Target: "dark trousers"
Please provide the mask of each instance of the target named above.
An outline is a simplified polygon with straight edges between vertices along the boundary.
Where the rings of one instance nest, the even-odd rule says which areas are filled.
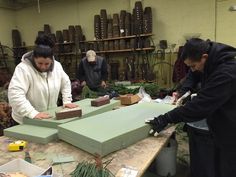
[[[215,147],[214,143],[213,138],[209,131],[205,130],[198,129],[191,126],[186,125],[188,135],[189,139],[190,162],[190,169],[191,177],[215,177],[216,175],[215,168],[216,170],[216,164],[215,166],[216,159],[215,155],[216,155]]]
[[[191,177],[236,177],[236,147],[220,147],[215,144],[215,142],[210,132],[192,127],[191,126],[187,126],[187,131],[189,138],[190,161],[190,165]],[[236,140],[231,140],[234,141]]]
[[[216,170],[217,177],[236,177],[236,147],[224,147],[222,148],[217,148],[217,155],[216,162],[218,162],[217,165],[217,172]],[[234,141],[236,140],[231,140]]]

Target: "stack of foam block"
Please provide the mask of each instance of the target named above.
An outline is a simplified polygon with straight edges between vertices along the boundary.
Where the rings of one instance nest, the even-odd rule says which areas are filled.
[[[120,102],[116,100],[110,100],[112,101],[108,104],[98,107],[92,107],[91,104],[92,99],[85,99],[74,103],[79,104],[79,106],[82,110],[82,116],[80,117],[75,117],[64,119],[57,120],[56,117],[56,113],[64,108],[60,107],[46,111],[53,117],[49,119],[34,119],[24,118],[23,120],[23,124],[12,127],[9,128],[4,130],[4,136],[14,137],[14,138],[27,140],[27,141],[46,144],[47,143],[58,139],[58,135],[57,134],[58,132],[57,127],[58,125],[77,120],[77,119],[86,118],[90,116],[96,115],[111,110],[121,104],[120,103]]]
[[[145,119],[160,115],[172,110],[175,106],[166,104],[156,103],[142,103],[129,106],[97,115],[89,117],[85,119],[78,120],[71,122],[59,125],[58,128],[58,134],[59,138],[92,154],[99,154],[100,156],[104,156],[112,152],[126,147],[138,141],[147,137],[149,133],[150,127],[149,125],[145,124]]]

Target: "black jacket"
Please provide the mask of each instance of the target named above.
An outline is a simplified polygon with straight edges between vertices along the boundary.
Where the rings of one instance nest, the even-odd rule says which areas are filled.
[[[202,73],[197,71],[193,72],[190,69],[189,72],[187,74],[185,79],[180,87],[180,89],[178,89],[179,94],[180,92],[180,96],[181,96],[186,93],[186,92],[190,90],[192,94],[193,93],[197,93],[200,88],[202,80]]]
[[[104,58],[100,57],[101,56],[96,56],[96,62],[92,64],[88,62],[86,57],[82,59],[79,65],[76,78],[80,80],[82,83],[82,81],[86,81],[86,83],[90,89],[96,89],[100,87],[102,81],[106,81],[108,77],[107,64]]]
[[[213,134],[215,140],[218,145],[222,147],[228,146],[232,146],[236,147],[236,49],[230,46],[218,43],[213,42],[209,42],[210,46],[210,49],[208,53],[208,58],[205,64],[204,71],[202,77],[202,83],[200,91],[198,92],[198,96],[194,97],[192,101],[188,102],[184,106],[176,108],[165,115],[169,117],[172,123],[182,122],[191,122],[200,120],[207,117],[207,122],[209,127]]]

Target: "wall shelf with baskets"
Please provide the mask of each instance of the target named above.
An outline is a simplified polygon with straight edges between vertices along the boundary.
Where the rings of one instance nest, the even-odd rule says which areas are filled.
[[[62,65],[65,71],[69,76],[71,78],[75,78],[78,62],[79,54],[75,42],[66,42],[62,43],[56,43],[55,46],[55,54],[56,60],[58,60]]]
[[[135,35],[127,36],[115,37],[103,39],[92,40],[84,41],[80,41],[80,43],[89,42],[95,42],[106,41],[113,40],[124,39],[135,38],[140,37],[144,37],[153,36],[153,34],[151,33],[146,34]]]
[[[86,51],[91,49],[92,50],[96,51],[96,53],[108,54],[111,53],[130,52],[135,51],[151,51],[155,50],[155,47],[151,45],[151,41],[150,37],[154,35],[150,33],[148,34],[144,34],[128,36],[117,37],[102,39],[86,41],[80,41],[80,45],[81,53],[85,55]]]

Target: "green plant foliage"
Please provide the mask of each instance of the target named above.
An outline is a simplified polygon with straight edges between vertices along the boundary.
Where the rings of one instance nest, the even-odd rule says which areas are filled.
[[[114,175],[105,167],[107,166],[103,167],[99,167],[96,163],[90,163],[88,162],[84,161],[80,163],[79,163],[75,169],[70,175],[73,177],[114,177]]]
[[[138,93],[138,89],[137,88],[135,89],[130,89],[125,86],[121,85],[110,85],[109,88],[109,90],[112,90],[116,92],[121,95],[127,94],[129,93],[132,94],[130,93],[134,94]]]
[[[109,90],[112,90],[116,92],[121,95],[128,94],[137,94],[139,91],[139,87],[143,86],[145,90],[147,93],[148,94],[152,97],[157,97],[159,94],[160,90],[159,86],[155,83],[137,83],[133,84],[131,86],[117,85],[112,84],[109,86]],[[136,86],[138,87],[135,87]]]
[[[98,94],[97,96],[97,93],[91,90],[90,90],[88,86],[84,86],[82,90],[81,97],[81,99],[90,98],[97,98]]]

